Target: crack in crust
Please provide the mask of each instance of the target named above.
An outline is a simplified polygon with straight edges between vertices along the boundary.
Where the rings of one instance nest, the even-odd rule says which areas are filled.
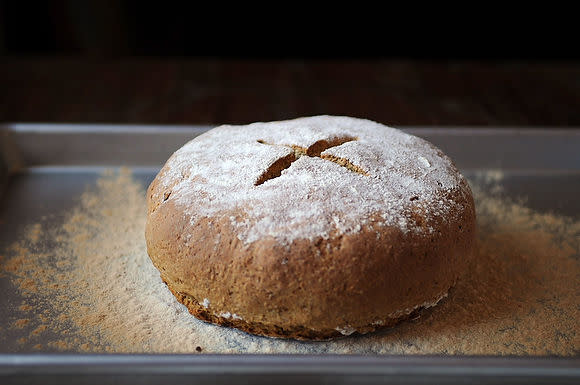
[[[269,180],[280,176],[282,171],[290,167],[292,163],[302,156],[317,157],[333,162],[349,170],[365,176],[369,176],[368,172],[351,162],[347,159],[321,153],[327,149],[341,145],[347,142],[359,140],[358,138],[349,136],[344,136],[326,140],[320,140],[306,148],[301,146],[281,144],[282,145],[265,142],[264,140],[257,140],[258,143],[273,146],[281,146],[291,148],[294,152],[277,160],[265,170],[255,183],[256,186],[260,185]]]

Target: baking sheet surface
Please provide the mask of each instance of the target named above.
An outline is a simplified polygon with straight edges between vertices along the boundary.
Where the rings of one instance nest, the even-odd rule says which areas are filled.
[[[427,138],[444,149],[455,160],[467,178],[473,178],[484,170],[493,169],[494,163],[501,166],[503,193],[510,197],[525,199],[527,206],[541,212],[548,212],[580,219],[580,149],[579,132],[568,132],[560,138],[557,134],[543,138],[538,136],[524,137],[523,144],[515,153],[521,155],[506,154],[500,158],[488,155],[499,149],[491,144],[500,142],[504,134],[500,133],[495,137],[489,133],[481,142],[471,138],[466,142],[464,132],[461,140],[451,131],[445,135],[439,130],[435,136]],[[180,129],[176,135],[168,135],[168,143],[162,145],[161,153],[153,151],[155,160],[146,161],[147,146],[159,145],[159,138],[150,136],[149,140],[137,132],[130,132],[131,136],[138,136],[142,150],[134,159],[124,153],[120,159],[108,155],[106,149],[98,146],[94,150],[101,155],[91,155],[92,162],[88,164],[69,162],[65,159],[57,164],[44,164],[45,155],[35,155],[35,161],[10,177],[0,198],[0,250],[6,250],[25,230],[26,226],[41,219],[56,225],[62,222],[65,214],[76,205],[81,194],[96,181],[105,169],[118,166],[130,166],[135,179],[145,186],[150,183],[161,165],[158,161],[169,155],[182,140],[203,131],[198,129],[194,134]],[[0,300],[0,325],[6,325],[6,320],[13,318],[18,306],[19,295],[6,276],[0,278],[0,288],[3,294]],[[0,353],[37,353],[32,346],[17,342],[28,330],[3,327]],[[54,135],[48,130],[42,133],[35,133],[35,140],[40,140],[43,136],[53,141]],[[548,141],[551,153],[533,151],[543,144]],[[566,368],[578,368],[578,361],[567,361]],[[568,373],[573,378],[580,375],[576,370]],[[111,137],[103,139],[104,144],[115,139]],[[111,134],[97,132],[96,136],[106,136]],[[507,142],[514,141],[514,136],[508,136]]]

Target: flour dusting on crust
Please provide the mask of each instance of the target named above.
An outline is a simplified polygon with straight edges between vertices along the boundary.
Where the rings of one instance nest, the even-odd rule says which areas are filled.
[[[415,226],[412,220],[412,210],[418,210],[425,215],[428,224],[431,217],[449,218],[450,213],[458,212],[456,200],[443,198],[465,188],[466,183],[449,158],[432,145],[424,140],[372,121],[347,117],[317,116],[278,122],[256,123],[245,126],[220,126],[194,139],[175,152],[159,175],[161,185],[166,191],[156,198],[161,203],[170,198],[179,205],[191,223],[234,209],[242,209],[246,213],[244,221],[230,218],[240,240],[248,244],[265,237],[272,237],[283,243],[290,243],[296,239],[328,238],[332,232],[340,234],[360,231],[362,218],[368,218],[379,212],[383,217],[379,225],[396,226],[403,231],[430,231],[429,227]],[[259,185],[255,183],[274,162],[293,153],[293,148],[308,148],[322,141],[332,142],[343,138],[353,138],[341,144],[326,149],[318,156],[300,156],[278,175]],[[358,173],[327,158],[346,160],[367,174]]]

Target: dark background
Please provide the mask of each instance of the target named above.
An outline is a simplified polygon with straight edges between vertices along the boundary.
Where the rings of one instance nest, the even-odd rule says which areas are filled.
[[[438,3],[433,9],[417,3],[402,11],[387,3],[384,9],[350,4],[328,8],[301,7],[293,3],[265,4],[266,9],[233,8],[228,4],[217,4],[216,10],[203,8],[195,2],[89,1],[0,1],[0,121],[10,121],[195,124],[241,123],[327,113],[364,117],[396,125],[579,126],[580,122],[580,53],[575,13],[570,9],[529,5],[511,10],[488,3],[446,9]]]
[[[531,4],[513,11],[506,6],[473,5],[469,8],[423,9],[423,5],[404,10],[359,7],[351,3],[344,9],[332,10],[292,7],[290,3],[282,3],[273,8],[238,11],[225,4],[220,8],[207,10],[192,2],[162,2],[94,0],[76,1],[14,1],[0,0],[2,48],[7,55],[81,55],[111,57],[144,56],[278,58],[389,58],[458,60],[463,59],[492,60],[563,60],[578,59],[580,55],[576,40],[579,36],[573,10],[555,9],[545,5],[535,10]]]

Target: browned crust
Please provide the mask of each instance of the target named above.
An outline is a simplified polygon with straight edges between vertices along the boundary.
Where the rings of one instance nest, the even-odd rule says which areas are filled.
[[[222,326],[235,328],[251,334],[277,338],[303,340],[320,341],[329,340],[346,336],[338,330],[327,329],[321,330],[310,329],[302,326],[284,327],[257,322],[248,322],[238,319],[228,318],[214,314],[188,294],[176,291],[166,282],[169,289],[179,302],[186,306],[189,312],[197,318],[206,322]],[[409,314],[405,314],[397,317],[387,317],[381,321],[381,324],[370,324],[360,328],[354,334],[364,334],[380,330],[391,328],[404,321],[411,319],[416,319],[426,309],[423,305],[412,310]]]
[[[380,214],[375,218],[366,218],[366,222],[357,233],[333,234],[327,239],[295,240],[289,245],[282,245],[274,238],[265,238],[249,244],[240,242],[229,218],[234,217],[240,220],[246,215],[243,209],[226,211],[212,217],[199,220],[192,225],[189,218],[167,192],[171,188],[161,188],[156,178],[148,190],[148,216],[146,235],[149,256],[174,294],[197,317],[207,321],[238,328],[253,333],[278,337],[309,339],[326,339],[342,335],[335,329],[349,327],[363,332],[370,331],[369,326],[378,321],[387,322],[386,316],[431,301],[451,287],[465,270],[466,263],[471,255],[475,233],[475,210],[470,190],[467,183],[441,197],[456,202],[458,207],[445,218],[426,215],[424,206],[412,205],[407,215],[421,231],[404,233],[399,228],[380,225]],[[228,312],[239,315],[244,321],[211,316]],[[206,298],[211,301],[211,314],[198,305]],[[392,326],[392,321],[382,327]]]

